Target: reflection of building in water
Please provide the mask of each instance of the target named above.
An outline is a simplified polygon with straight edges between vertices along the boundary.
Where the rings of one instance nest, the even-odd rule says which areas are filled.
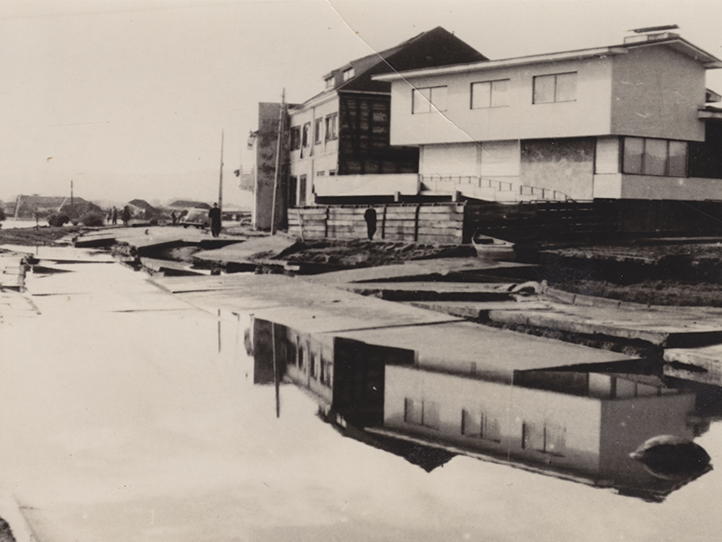
[[[438,357],[427,363],[422,352],[412,349],[371,344],[347,337],[299,332],[280,325],[255,319],[253,341],[257,367],[259,358],[275,359],[280,373],[315,396],[326,418],[348,436],[403,456],[393,448],[403,441],[427,448],[499,462],[598,486],[609,487],[650,500],[659,500],[686,482],[660,479],[645,470],[643,465],[628,456],[650,437],[667,434],[692,439],[696,435],[690,420],[695,408],[695,394],[666,387],[657,377],[608,372],[615,362],[599,363],[597,372],[578,372],[568,368],[515,370],[507,368],[508,379],[495,370],[485,370],[483,350],[478,353],[479,364],[468,371],[468,363],[451,360],[446,363]]]
[[[447,450],[544,470],[596,485],[612,487],[656,501],[681,485],[652,475],[628,455],[650,437],[669,434],[693,439],[693,427],[688,423],[695,406],[695,395],[666,388],[660,381],[655,384],[639,382],[621,375],[611,376],[606,374],[538,371],[526,374],[521,373],[515,384],[491,382],[459,375],[428,371],[410,367],[387,367],[384,424],[379,433],[419,441],[443,442]]]
[[[399,365],[413,365],[415,353],[410,350],[372,345],[323,333],[315,334],[301,332],[260,319],[254,319],[253,341],[256,375],[265,375],[266,382],[273,382],[273,362],[275,358],[280,377],[285,377],[313,394],[326,411],[339,415],[340,419],[356,425],[374,425],[383,423],[384,389],[384,370],[386,366]]]

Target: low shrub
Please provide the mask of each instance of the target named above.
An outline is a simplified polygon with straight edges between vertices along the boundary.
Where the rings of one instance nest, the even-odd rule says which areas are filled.
[[[50,226],[55,227],[60,227],[64,225],[70,221],[70,219],[67,214],[61,213],[53,213],[47,217],[47,221]]]
[[[88,227],[101,227],[105,225],[105,218],[103,214],[98,212],[93,211],[89,211],[82,215],[79,221],[84,225]]]

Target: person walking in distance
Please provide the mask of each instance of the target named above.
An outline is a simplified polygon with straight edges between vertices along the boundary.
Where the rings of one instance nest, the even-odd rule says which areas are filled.
[[[210,223],[211,233],[213,237],[218,237],[221,229],[221,211],[216,202],[213,206],[209,211],[209,217]]]

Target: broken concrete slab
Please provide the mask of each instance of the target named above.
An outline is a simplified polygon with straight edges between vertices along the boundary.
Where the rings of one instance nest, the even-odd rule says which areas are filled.
[[[195,276],[208,275],[208,271],[205,272],[191,268],[191,264],[184,262],[180,262],[169,260],[155,259],[157,258],[140,257],[141,265],[148,270],[154,273],[160,273],[166,276]]]
[[[582,364],[605,364],[633,359],[623,354],[595,349],[554,340],[491,328],[468,322],[451,322],[419,326],[409,326],[369,330],[357,330],[338,333],[340,337],[356,340],[364,343],[416,351],[418,367],[513,383],[515,371],[560,368]]]
[[[515,285],[511,284],[489,283],[464,283],[424,281],[426,282],[383,282],[361,283],[339,284],[335,286],[344,290],[367,296],[372,296],[391,301],[445,301],[506,301],[513,300],[513,295],[511,291]]]
[[[248,239],[242,242],[228,245],[222,248],[211,250],[206,250],[196,253],[193,258],[196,261],[207,263],[217,263],[221,264],[234,263],[255,263],[257,260],[273,258],[292,246],[296,243],[296,239],[285,235],[276,235],[272,236],[260,237]],[[279,261],[280,264],[284,263]]]
[[[254,275],[249,274],[186,278],[152,278],[151,282],[198,306],[208,307],[217,306],[221,298],[223,307],[229,310],[248,311],[252,309],[257,316],[304,331],[313,332],[327,332],[352,329],[362,329],[456,321],[460,319],[409,306],[361,296],[334,288],[306,283],[300,279],[277,275]]]
[[[669,349],[664,351],[664,359],[667,363],[663,369],[663,375],[722,387],[722,345],[718,344],[709,346],[694,348]]]
[[[509,277],[515,280],[517,275],[534,273],[534,265],[509,262],[487,261],[475,258],[446,258],[443,259],[417,260],[403,264],[351,269],[327,273],[317,276],[305,277],[304,280],[313,283],[331,285],[342,283],[383,282],[387,281],[440,280],[445,280],[451,277],[468,275],[475,276],[480,280],[491,282],[488,276],[507,276],[506,282],[510,282]]]
[[[490,311],[511,311],[548,310],[549,304],[544,302],[538,301],[537,298],[530,298],[521,302],[514,300],[502,302],[442,301],[416,301],[408,302],[410,305],[462,318],[483,321],[488,321]]]
[[[705,345],[722,342],[722,310],[718,309],[667,307],[656,307],[624,308],[569,305],[550,303],[549,309],[543,311],[533,310],[495,310],[489,311],[488,318],[496,323],[529,326],[582,334],[613,337],[618,339],[641,340],[657,346],[668,348]]]
[[[31,246],[7,245],[1,245],[0,250],[5,250],[29,256],[34,260],[41,261],[63,262],[72,263],[115,263],[114,259],[110,254],[91,250],[67,247]]]

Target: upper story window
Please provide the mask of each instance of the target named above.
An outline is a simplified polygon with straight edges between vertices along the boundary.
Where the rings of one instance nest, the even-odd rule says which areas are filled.
[[[688,147],[686,142],[658,139],[631,137],[624,137],[624,143],[622,169],[623,173],[663,176],[687,177],[687,163]]]
[[[333,88],[334,84],[334,79],[333,77],[329,77],[324,80],[326,89]]]
[[[471,83],[471,109],[501,107],[509,106],[510,102],[510,79]]]
[[[338,138],[337,131],[338,113],[333,113],[325,117],[325,123],[326,131],[325,138],[328,142],[328,140],[334,140]]]
[[[301,130],[300,126],[294,126],[296,127],[291,127],[290,131],[291,141],[291,149],[292,151],[301,149]]]
[[[538,76],[533,77],[533,104],[575,101],[577,93],[577,72],[564,73]]]
[[[308,122],[303,125],[302,134],[302,144],[301,142],[302,147],[309,147],[310,143],[310,134],[311,124],[312,123]]]
[[[323,139],[323,118],[315,119],[314,132],[314,144],[320,144]]]
[[[347,81],[353,77],[354,77],[355,73],[355,71],[353,67],[347,69],[343,71],[343,81]]]
[[[413,89],[412,98],[412,114],[428,113],[432,111],[432,107],[439,111],[445,111],[447,107],[447,86],[440,86],[436,87],[430,87]]]

